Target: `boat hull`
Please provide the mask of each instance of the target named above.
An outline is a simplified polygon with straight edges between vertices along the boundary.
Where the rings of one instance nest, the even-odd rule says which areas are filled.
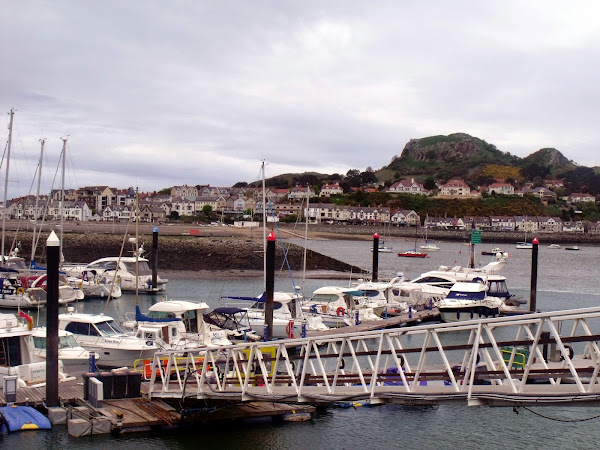
[[[499,308],[493,308],[485,306],[476,306],[472,307],[440,307],[439,309],[442,322],[449,323],[462,321],[486,319],[492,317],[497,317],[500,313]]]

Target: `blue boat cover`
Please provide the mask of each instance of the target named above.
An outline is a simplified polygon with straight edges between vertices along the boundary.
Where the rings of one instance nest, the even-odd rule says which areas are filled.
[[[146,315],[142,314],[140,309],[138,305],[136,305],[136,313],[135,318],[137,322],[170,322],[179,321],[182,319],[178,318],[151,318]]]
[[[8,432],[36,429],[50,429],[51,425],[49,419],[32,407],[26,406],[15,406],[0,407],[0,412],[4,418],[4,422],[2,425],[7,427]]]
[[[264,302],[266,298],[266,293],[263,293],[260,297],[256,297],[238,296],[223,296],[220,298],[224,299],[243,300],[259,302]]]

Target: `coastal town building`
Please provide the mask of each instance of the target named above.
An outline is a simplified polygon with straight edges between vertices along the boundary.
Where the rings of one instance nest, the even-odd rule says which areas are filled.
[[[445,184],[441,186],[439,195],[443,197],[467,197],[471,196],[471,188],[461,179],[452,179]]]
[[[487,190],[489,194],[494,194],[492,193],[503,195],[514,195],[515,191],[514,187],[512,184],[504,182],[497,182],[489,185]]]
[[[595,196],[589,194],[583,193],[572,193],[567,197],[567,201],[571,202],[572,203],[582,203],[591,202],[595,204],[596,200]]]
[[[387,192],[392,193],[400,193],[420,195],[425,195],[428,193],[424,188],[423,184],[415,182],[414,178],[411,178],[411,180],[403,180],[393,183],[387,190]]]
[[[334,184],[326,184],[322,186],[320,191],[319,193],[319,197],[328,197],[336,195],[342,195],[343,193],[343,189],[339,184],[339,182],[335,182]]]

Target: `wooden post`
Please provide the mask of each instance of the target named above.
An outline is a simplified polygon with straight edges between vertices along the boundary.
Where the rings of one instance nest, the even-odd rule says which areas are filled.
[[[372,281],[377,283],[378,279],[378,260],[379,240],[379,236],[378,232],[375,232],[373,236],[373,264]]]
[[[158,274],[157,276],[158,258],[158,227],[153,228],[153,242],[151,256],[152,254],[152,289],[155,290],[157,289],[157,282]]]
[[[60,242],[53,230],[47,240],[47,301],[46,310],[47,316],[46,341],[47,345],[46,352],[46,403],[48,407],[54,407],[59,406],[58,383],[59,378],[58,361],[59,340],[58,333],[59,266],[60,260]]]
[[[274,283],[275,261],[275,248],[276,238],[272,230],[267,237],[266,257],[265,300],[265,324],[267,328],[267,340],[271,340],[273,337],[273,317],[274,295]]]
[[[537,298],[537,282],[538,260],[538,253],[539,241],[536,236],[532,241],[532,257],[531,270],[530,305],[530,311],[535,312],[537,309],[536,296]]]

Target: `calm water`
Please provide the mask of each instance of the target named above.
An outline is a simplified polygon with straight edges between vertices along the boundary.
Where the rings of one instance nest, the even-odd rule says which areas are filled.
[[[99,436],[70,438],[65,427],[59,426],[48,432],[28,432],[0,436],[0,447],[9,449],[32,448],[59,448],[84,449],[108,446],[112,448],[181,449],[204,447],[252,449],[290,448],[295,449],[330,448],[342,449],[367,448],[461,448],[466,449],[541,448],[597,448],[600,437],[599,419],[575,423],[567,423],[548,420],[521,409],[518,415],[510,408],[442,406],[436,409],[386,405],[377,407],[362,407],[346,409],[329,409],[316,415],[311,422],[283,424],[259,423],[200,427],[182,432],[120,436]],[[582,246],[580,252],[548,249],[549,242],[540,244],[538,288],[538,307],[544,311],[596,306],[600,305],[599,285],[600,273],[597,262],[600,258],[600,247]],[[207,302],[211,306],[216,304],[221,295],[259,295],[262,290],[262,279],[196,280],[170,279],[168,285],[167,298]],[[424,259],[398,258],[395,253],[379,255],[380,276],[393,274],[400,271],[412,277],[441,265],[468,265],[469,247],[460,243],[440,242],[441,250]],[[337,241],[315,241],[308,241],[309,248],[370,270],[372,261],[371,242]],[[507,276],[512,293],[529,298],[531,252],[506,245],[501,247],[510,254],[509,263],[502,273]],[[549,416],[565,419],[586,418],[600,414],[600,408],[577,407],[573,408],[540,407],[533,410]],[[135,295],[127,295],[107,305],[105,313],[117,317],[134,310]],[[307,280],[305,286],[306,293],[326,284],[346,285],[348,280]],[[294,286],[285,270],[277,278],[276,289],[289,291]],[[87,312],[102,312],[105,308],[103,301],[91,301],[77,306]],[[385,242],[397,251],[410,248],[413,242],[389,239]],[[494,244],[476,246],[478,267],[492,259],[479,255],[482,249],[491,249]],[[159,298],[154,296],[140,296],[140,303],[143,310]],[[44,310],[40,314],[40,323],[44,321]],[[295,285],[303,282],[296,278]]]

